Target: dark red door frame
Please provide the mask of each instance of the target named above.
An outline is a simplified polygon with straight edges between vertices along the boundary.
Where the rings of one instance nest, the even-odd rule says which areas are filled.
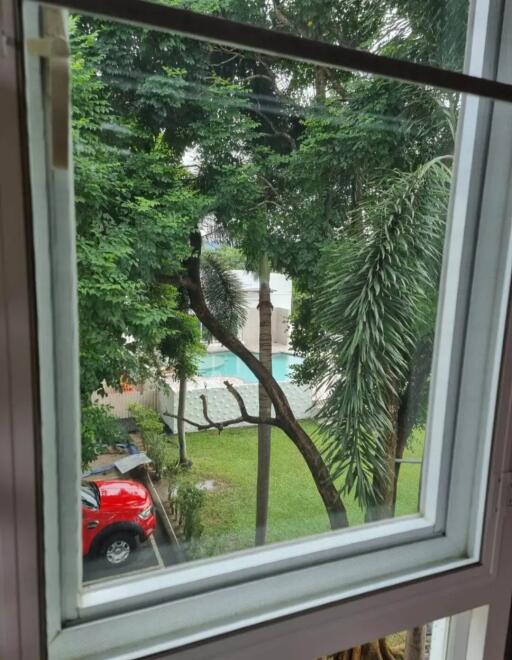
[[[22,70],[21,30],[16,0],[0,0],[0,280],[0,604],[0,658],[32,660],[44,658],[46,653],[43,632],[44,610],[43,604],[41,536],[39,532],[41,495],[38,491],[38,437],[39,429],[34,291],[27,164],[25,139]]]

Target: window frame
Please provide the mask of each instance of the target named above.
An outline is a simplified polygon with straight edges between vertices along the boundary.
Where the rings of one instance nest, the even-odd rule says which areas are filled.
[[[59,328],[59,318],[66,318],[70,301],[75,295],[73,289],[75,280],[74,267],[74,253],[68,249],[72,241],[72,230],[62,218],[69,217],[72,201],[71,197],[59,194],[52,204],[38,204],[38,213],[45,213],[49,209],[55,209],[55,216],[50,222],[44,221],[34,222],[34,239],[36,251],[46,253],[48,258],[46,262],[40,259],[36,259],[36,271],[37,279],[48,283],[52,281],[58,284],[58,292],[63,282],[66,288],[65,307],[60,309],[54,308],[53,318],[49,318],[49,312],[52,308],[52,302],[49,297],[50,287],[47,288],[48,304],[45,318],[41,295],[41,288],[38,289],[38,309],[39,321],[38,326],[40,346],[49,349],[48,355],[42,349],[40,353],[43,367],[45,359],[50,371],[42,373],[53,374],[54,382],[40,383],[43,411],[56,410],[57,414],[53,417],[43,416],[43,420],[47,424],[43,428],[43,443],[47,449],[43,453],[43,473],[52,474],[61,474],[64,467],[79,474],[76,452],[65,452],[63,457],[59,451],[57,468],[57,452],[55,446],[49,447],[48,440],[49,436],[59,434],[61,438],[67,431],[72,435],[77,433],[77,387],[76,376],[78,372],[76,356],[78,343],[76,334],[69,335],[66,331],[66,326]],[[52,644],[52,657],[70,657],[69,653],[75,648],[90,648],[91,636],[99,645],[102,641],[106,646],[102,650],[100,646],[95,647],[98,653],[104,652],[106,648],[111,648],[112,641],[118,635],[120,630],[128,630],[131,620],[139,621],[139,631],[141,611],[134,611],[121,614],[115,618],[95,619],[113,610],[109,605],[105,610],[106,600],[102,598],[107,589],[121,596],[127,596],[129,592],[129,585],[133,586],[139,578],[132,579],[118,583],[117,590],[112,581],[88,593],[93,595],[81,603],[77,602],[69,587],[74,584],[78,590],[80,567],[76,565],[76,553],[74,560],[72,555],[79,546],[79,530],[74,536],[71,545],[69,534],[62,532],[71,525],[76,528],[76,518],[69,501],[64,499],[67,505],[63,506],[62,490],[58,493],[46,484],[44,489],[45,497],[45,506],[48,512],[55,511],[51,508],[60,502],[60,512],[62,517],[59,525],[57,520],[53,519],[49,521],[47,515],[45,529],[45,543],[48,550],[46,557],[46,563],[47,585],[49,586],[48,576],[52,576],[56,579],[47,595],[49,619],[48,628],[51,637],[55,638]],[[487,547],[493,535],[497,534],[496,527],[498,519],[503,513],[503,507],[500,508],[497,515],[493,499],[496,486],[502,471],[497,474],[493,463],[489,484],[491,494],[488,500],[487,525],[483,555],[479,566],[475,565],[458,572],[436,577],[431,577],[423,581],[422,585],[429,584],[428,592],[431,585],[437,584],[439,589],[449,584],[448,575],[454,576],[456,584],[461,585],[463,574],[467,580],[470,576],[476,581],[489,582],[492,571],[491,563],[486,561],[488,554]],[[182,637],[176,641],[176,645],[199,642],[201,637],[224,634],[240,627],[250,627],[269,619],[267,612],[267,618],[259,618],[254,615],[250,616],[243,622],[211,628],[201,635],[190,635],[186,638]],[[353,530],[347,530],[346,534],[357,535],[364,539],[383,527],[396,526],[398,532],[404,534],[403,540],[410,540],[411,526],[419,521],[411,519],[400,519],[386,523],[378,523],[374,526]],[[47,171],[44,166],[46,155],[42,140],[35,149],[33,138],[31,142],[32,156],[31,176],[33,186],[47,187],[49,182],[41,178],[41,172]],[[329,544],[328,537],[320,537],[302,542],[286,544],[276,547],[265,548],[262,553],[273,553],[278,556],[283,547],[297,546],[299,556],[301,551],[300,546],[322,545],[323,560],[330,558],[326,551],[325,546]],[[351,604],[365,602],[364,610],[368,616],[367,601],[378,597],[380,593],[366,593],[363,598],[355,599],[357,592],[352,591],[350,598],[340,604],[322,610],[325,617],[325,612],[345,607],[348,616],[352,618],[356,616],[357,608],[349,614]],[[473,109],[474,121],[484,122],[484,125],[490,126],[491,120],[496,123],[497,117],[491,115],[489,102],[478,99]],[[72,370],[64,369],[53,371],[54,362],[52,353],[56,344],[70,360],[67,364],[74,364],[77,370],[71,374]],[[399,594],[400,590],[410,588],[409,599],[413,596],[418,599],[418,584],[391,587],[384,581],[373,586],[385,594]],[[465,564],[477,564],[479,552],[478,544],[473,543],[472,556],[461,562],[459,558],[454,565],[444,564],[437,569],[441,572]],[[198,578],[202,579],[201,571],[211,576],[212,561],[197,566],[185,567],[183,573],[186,581],[195,570]],[[298,610],[288,608],[279,612],[279,617],[286,617],[286,621],[295,623],[299,620],[303,620],[312,614],[298,614]],[[176,604],[162,602],[167,598],[165,592],[161,592],[152,608],[152,616],[159,610],[163,613],[166,608],[172,607],[176,612]],[[50,400],[54,391],[65,397],[67,404],[67,411],[73,413],[62,416],[55,402]],[[449,553],[460,549],[460,537],[458,543],[452,539],[439,537],[430,539],[424,542],[433,541],[438,544],[451,542]],[[38,76],[39,63],[35,63],[26,57],[27,68],[33,67],[32,77],[29,69],[27,73],[30,86]],[[308,608],[317,611],[320,606],[325,606],[326,600],[316,600],[306,603],[301,599],[300,611]],[[31,115],[29,107],[29,123],[31,135],[38,131],[44,133],[44,127],[40,118],[39,128],[32,123],[38,120],[35,112]],[[133,590],[131,603],[124,602],[120,609],[139,607],[148,605],[148,601],[143,595],[139,601],[133,598]],[[75,618],[78,613],[91,620],[87,623],[62,627],[62,622]],[[189,609],[184,616],[193,616],[201,595],[189,595]],[[168,630],[164,630],[165,641],[153,647],[155,651],[169,648]],[[500,139],[499,127],[494,126],[494,148],[502,146],[504,141]],[[225,575],[222,566],[234,560],[222,558],[216,561],[220,570],[220,575]],[[492,403],[497,393],[490,391],[489,404],[486,409],[487,413],[492,413],[494,409]],[[484,164],[481,161],[476,169],[476,174],[472,171],[470,180],[481,175]],[[503,449],[503,438],[499,438],[495,443],[494,454]],[[258,583],[259,591],[255,597],[260,599],[266,584],[260,579]],[[237,580],[249,577],[258,577],[257,573],[247,573],[247,565],[244,574],[237,576]],[[65,190],[65,185],[60,185],[57,179],[57,186],[49,185],[50,189],[60,191]],[[302,576],[305,580],[312,575],[311,569],[302,569]],[[409,574],[408,579],[420,580],[422,576],[421,572]],[[267,579],[272,588],[276,591],[276,575]],[[489,66],[489,59],[484,58],[481,62],[483,76],[485,68]],[[492,365],[491,373],[495,376],[499,364],[496,360]],[[424,621],[439,617],[439,610],[436,614],[419,619]],[[478,194],[478,190],[471,186],[469,181],[467,185],[472,194]],[[404,626],[403,622],[396,627],[387,628],[387,633]],[[472,606],[469,596],[464,605],[464,609]],[[335,603],[339,598],[339,594],[327,598]],[[493,421],[489,416],[483,421],[487,426]],[[225,593],[225,597],[229,600],[232,595],[228,588]],[[271,623],[264,627],[268,629],[281,624]],[[500,332],[494,341],[501,345]],[[389,552],[387,548],[384,561],[388,562]],[[59,304],[59,295],[54,298],[54,304]],[[59,251],[58,245],[61,240],[64,249]],[[443,611],[442,615],[450,613],[447,606]],[[469,254],[465,256],[469,263],[473,255]],[[477,598],[473,606],[483,604]],[[503,300],[501,300],[501,314],[504,312]],[[149,647],[145,643],[143,652],[146,653]],[[62,178],[59,173],[53,172],[56,178]],[[313,584],[318,580],[316,576],[311,578]],[[427,531],[432,532],[436,531],[433,527],[429,527]],[[273,612],[269,617],[274,619],[277,612]],[[61,579],[62,591],[59,587],[59,574]],[[495,357],[501,351],[493,350]],[[472,538],[478,538],[476,529]],[[161,581],[162,577],[155,574],[157,580]],[[422,534],[428,528],[424,526],[421,530]],[[247,557],[249,553],[243,553],[239,556]],[[58,557],[65,561],[59,565]],[[351,638],[347,629],[347,636],[343,640]],[[426,552],[431,554],[431,548],[427,547]],[[61,365],[66,363],[66,359],[61,359]],[[503,205],[506,201],[503,196],[501,200]],[[364,635],[369,635],[367,626]],[[44,396],[49,397],[45,405]],[[56,542],[59,537],[60,528],[60,544]],[[294,634],[298,632],[294,624]],[[507,262],[510,269],[510,257]],[[379,629],[376,621],[375,630]],[[114,629],[119,624],[122,628]],[[55,259],[56,252],[60,258]],[[494,549],[496,544],[490,542]],[[40,89],[40,97],[42,102],[42,94]],[[363,637],[359,642],[366,641]],[[507,121],[505,116],[501,121]],[[43,170],[39,168],[42,162]],[[428,571],[431,576],[434,571]],[[324,620],[329,621],[329,615]],[[488,203],[493,201],[491,196]],[[461,600],[457,599],[460,607]],[[442,356],[436,358],[441,361]],[[505,109],[505,115],[509,114]],[[492,143],[490,149],[492,155]],[[501,172],[502,178],[505,172]],[[41,220],[40,214],[37,220]],[[51,552],[56,548],[57,552]],[[165,620],[163,616],[158,618]],[[408,595],[403,596],[406,600]],[[491,133],[491,144],[493,138]],[[284,581],[283,587],[287,585]],[[150,612],[145,613],[149,616]]]

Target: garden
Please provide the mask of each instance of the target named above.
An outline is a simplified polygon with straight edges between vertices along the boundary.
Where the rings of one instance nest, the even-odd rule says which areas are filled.
[[[191,560],[418,512],[432,352],[459,98],[451,92],[283,59],[83,16],[71,16],[69,28],[72,54],[73,120],[83,470],[116,435],[98,404],[112,390],[142,389],[152,382],[157,391],[177,393],[175,409],[132,409],[157,482],[165,484],[164,500],[188,544]],[[317,39],[338,42],[402,59],[459,69],[464,55],[466,6],[452,2],[450,20],[436,2],[381,0],[334,2],[206,2],[187,0],[186,7]],[[219,385],[235,411],[222,418],[200,377],[200,363],[216,342],[250,373],[255,401],[244,399],[243,380],[224,379]],[[272,372],[276,344],[294,357],[289,382],[311,392],[310,420],[297,412],[286,384]],[[279,275],[290,284],[291,300],[286,318],[277,308],[272,281]],[[394,657],[382,640],[353,657]],[[159,413],[169,413],[173,434],[165,434]],[[201,417],[190,414],[193,388]],[[249,288],[241,286],[240,270],[254,283]],[[425,657],[421,648],[410,660]]]

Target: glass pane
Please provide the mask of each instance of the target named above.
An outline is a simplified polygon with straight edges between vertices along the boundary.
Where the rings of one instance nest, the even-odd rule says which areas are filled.
[[[418,512],[433,338],[459,100],[456,95],[362,75],[329,71],[330,88],[321,85],[313,67],[74,15],[70,20],[81,365],[83,478],[89,485],[82,518],[86,581],[240,550]]]
[[[421,64],[426,64],[458,71],[463,71],[469,7],[469,0],[349,0],[220,0],[214,3],[207,0],[165,0],[164,4],[254,25],[271,30],[290,33],[298,36]]]

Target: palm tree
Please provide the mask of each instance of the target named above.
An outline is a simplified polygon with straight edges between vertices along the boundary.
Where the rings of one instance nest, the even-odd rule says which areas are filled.
[[[265,544],[267,530],[270,477],[271,442],[271,426],[267,424],[258,424],[258,451],[256,501],[256,521],[255,544],[261,545]],[[259,287],[259,360],[271,375],[272,373],[272,308],[270,286],[270,261],[265,253],[261,258],[258,271]],[[272,408],[271,400],[261,382],[259,388],[259,416],[264,419],[271,416]]]
[[[366,513],[366,521],[385,519],[394,516],[400,459],[427,393],[440,268],[451,173],[443,158],[437,158],[409,173],[395,172],[376,190],[375,194],[358,208],[343,235],[326,255],[324,284],[316,304],[316,313],[322,319],[323,333],[313,350],[317,387],[326,394],[319,415],[326,447],[324,456],[333,476],[342,479],[342,494],[353,492]],[[418,660],[423,657],[424,637],[420,628],[408,632],[407,660]],[[355,657],[382,658],[393,657],[381,639],[362,649],[351,650]]]
[[[324,284],[316,304],[316,314],[321,317],[324,332],[315,345],[315,385],[327,393],[319,415],[326,442],[325,456],[335,477],[343,476],[343,493],[353,492],[371,519],[381,519],[394,514],[395,456],[407,439],[413,420],[399,428],[400,414],[404,405],[417,409],[430,366],[428,352],[432,337],[451,173],[443,158],[438,158],[410,173],[398,172],[392,174],[378,192],[361,206],[342,236],[326,255]],[[428,367],[418,383],[418,368],[426,363]],[[423,355],[422,365],[414,363],[418,355]],[[416,393],[408,391],[409,384],[414,384]]]

